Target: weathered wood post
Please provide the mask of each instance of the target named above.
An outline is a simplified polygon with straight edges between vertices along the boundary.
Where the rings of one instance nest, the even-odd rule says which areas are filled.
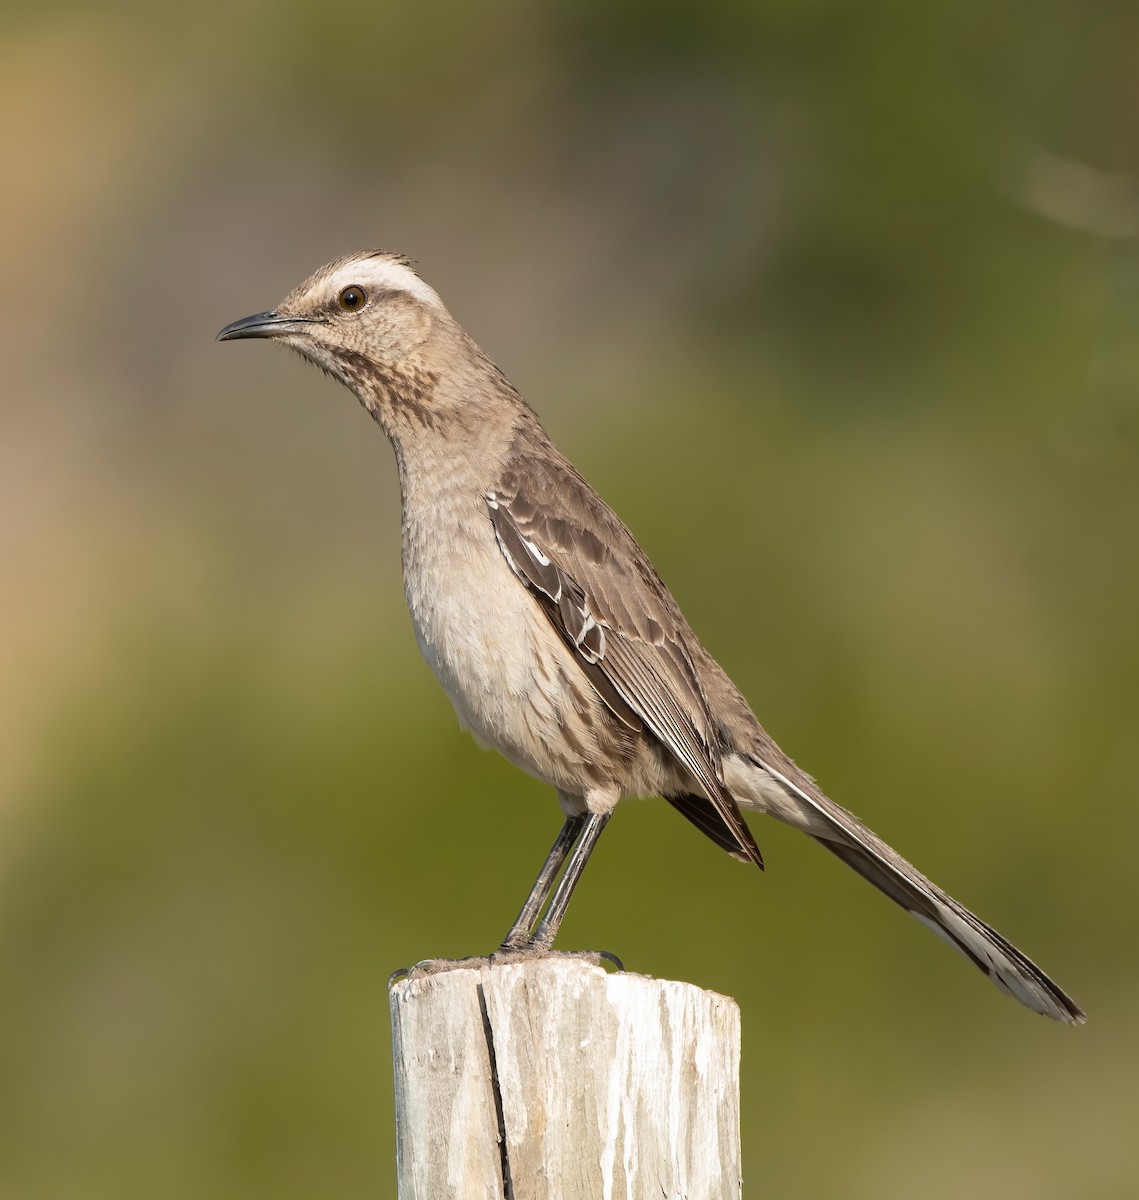
[[[565,1200],[682,1197],[692,1200],[739,1200],[741,1189],[739,1122],[740,1013],[733,999],[687,984],[607,971],[581,958],[555,956],[502,964],[481,960],[436,974],[412,974],[391,985],[399,1195],[402,1200]]]

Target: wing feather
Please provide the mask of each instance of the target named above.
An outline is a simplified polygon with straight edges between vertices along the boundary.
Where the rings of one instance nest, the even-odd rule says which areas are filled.
[[[568,463],[521,456],[485,497],[498,544],[515,575],[531,590],[610,711],[630,729],[646,727],[693,779],[711,806],[701,828],[713,817],[721,825],[719,844],[729,844],[762,868],[762,857],[732,795],[723,782],[720,756],[707,703],[685,642],[686,625],[678,607],[631,534]]]

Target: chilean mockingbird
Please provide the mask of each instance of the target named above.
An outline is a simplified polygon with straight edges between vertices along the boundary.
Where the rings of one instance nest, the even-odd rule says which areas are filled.
[[[406,596],[418,644],[467,729],[523,770],[556,789],[566,821],[502,949],[548,951],[586,861],[619,799],[659,794],[733,857],[764,865],[741,808],[768,813],[810,835],[979,967],[998,987],[1038,1013],[1073,1024],[1085,1020],[1080,1008],[1022,953],[939,888],[829,797],[773,743],[727,675],[701,644],[631,532],[554,446],[529,406],[402,256],[377,251],[344,257],[317,271],[276,308],[226,325],[217,339],[273,338],[295,350],[353,391],[394,446],[402,499],[402,559]]]

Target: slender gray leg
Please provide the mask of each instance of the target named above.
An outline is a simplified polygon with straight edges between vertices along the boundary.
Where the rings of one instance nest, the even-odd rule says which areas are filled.
[[[587,820],[581,816],[569,816],[566,820],[546,859],[526,901],[501,946],[501,950],[516,950],[529,946],[531,930],[549,896],[558,872],[578,838]]]
[[[580,840],[577,844],[539,925],[529,943],[530,947],[539,950],[548,950],[552,945],[574,889],[592,851],[611,814],[591,814],[585,818],[585,826]]]

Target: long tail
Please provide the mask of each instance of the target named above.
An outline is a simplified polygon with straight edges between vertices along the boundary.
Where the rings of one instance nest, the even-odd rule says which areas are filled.
[[[1036,1012],[1053,1019],[1075,1025],[1085,1022],[1085,1013],[1049,977],[1013,945],[934,884],[844,808],[831,801],[804,776],[799,783],[800,771],[781,755],[778,770],[771,754],[766,762],[753,755],[740,756],[752,765],[750,786],[732,789],[744,804],[750,803],[805,830],[825,847],[982,970],[999,989]],[[737,779],[745,771],[736,770]]]

